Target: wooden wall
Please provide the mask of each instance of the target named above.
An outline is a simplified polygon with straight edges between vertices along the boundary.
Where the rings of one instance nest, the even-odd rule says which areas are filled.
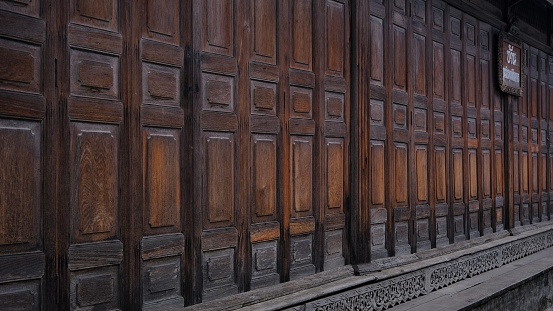
[[[16,307],[33,310],[104,309],[161,309],[198,303],[291,280],[349,264],[420,251],[550,219],[553,200],[553,110],[548,106],[553,96],[553,56],[526,44],[527,81],[523,98],[501,94],[496,82],[496,49],[498,29],[440,0],[202,0],[130,1],[108,0],[0,0],[0,310]]]
[[[495,47],[498,30],[441,1],[407,0],[384,1],[356,2],[354,37],[356,41],[355,57],[359,65],[353,73],[355,82],[352,109],[352,162],[360,169],[352,173],[352,223],[357,225],[352,233],[354,261],[362,262],[382,257],[407,254],[496,232],[504,229],[505,175],[504,97],[498,90],[495,75]]]
[[[194,3],[194,25],[201,25],[194,33],[194,52],[196,56],[194,87],[198,89],[194,101],[195,171],[195,234],[201,247],[196,248],[197,290],[202,293],[202,301],[278,283],[344,265],[346,256],[345,206],[348,192],[349,64],[349,2],[342,0],[313,1],[309,0],[292,1],[260,0],[249,1],[207,0]]]

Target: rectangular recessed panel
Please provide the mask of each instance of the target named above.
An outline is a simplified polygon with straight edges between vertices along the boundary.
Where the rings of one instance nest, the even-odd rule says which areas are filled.
[[[439,202],[445,202],[446,198],[447,190],[447,185],[448,181],[446,176],[446,153],[444,147],[435,147],[436,175],[436,200]]]
[[[416,162],[417,184],[417,199],[420,201],[426,201],[428,198],[428,175],[427,154],[427,150],[425,146],[416,146]]]
[[[522,177],[521,181],[523,194],[524,193],[528,193],[529,188],[529,180],[528,163],[529,159],[528,154],[527,152],[523,152],[522,155],[522,161],[521,165],[522,171],[521,173]]]
[[[276,115],[277,93],[277,85],[273,83],[262,82],[258,81],[252,81],[251,83],[252,113],[259,114]]]
[[[180,226],[180,172],[178,169],[180,160],[179,145],[180,135],[179,130],[152,128],[144,128],[144,139],[145,183],[146,204],[145,209],[145,220],[150,229],[165,227],[172,227],[171,230],[178,230]]]
[[[114,278],[110,275],[98,275],[100,276],[82,278],[77,284],[77,302],[80,307],[95,306],[93,305],[109,302],[114,298]]]
[[[477,185],[478,187],[477,180],[477,167],[476,150],[472,149],[469,149],[468,153],[469,161],[469,194],[470,198],[476,198],[477,196]]]
[[[234,40],[233,35],[234,31],[233,22],[234,17],[233,13],[234,5],[234,0],[202,0],[203,7],[204,29],[203,33],[204,39],[204,50],[210,52],[231,56],[234,54],[233,47]]]
[[[433,75],[434,97],[437,98],[444,99],[445,95],[445,85],[444,72],[445,68],[444,57],[444,48],[443,43],[433,42]]]
[[[483,95],[482,93],[481,101],[482,107],[486,107],[486,108],[490,107],[490,99],[489,95],[491,90],[490,87],[489,66],[489,62],[486,60],[481,59],[480,61],[481,73],[481,88]]]
[[[456,103],[460,104],[461,100],[461,88],[462,82],[461,77],[461,56],[459,51],[451,49],[450,68],[450,72],[451,100]]]
[[[490,137],[490,121],[488,120],[481,120],[481,137],[484,139],[489,139]]]
[[[434,125],[435,131],[436,133],[445,134],[445,114],[441,112],[434,112]]]
[[[203,83],[203,109],[206,110],[228,112],[234,112],[234,77],[203,73],[202,77]]]
[[[326,143],[327,159],[327,207],[330,209],[337,208],[342,209],[343,205],[344,197],[344,144],[343,139],[339,138],[327,139]]]
[[[418,94],[422,95],[426,95],[426,48],[425,50],[426,38],[418,34],[413,34],[413,40],[412,53],[414,76],[414,91]]]
[[[154,102],[160,104],[166,104],[180,106],[179,100],[180,98],[180,74],[178,69],[173,67],[157,65],[148,63],[143,63],[143,102]]]
[[[292,13],[293,17],[292,22],[292,55],[293,67],[297,67],[303,69],[310,70],[312,67],[312,19],[313,12],[312,5],[312,0],[299,0],[293,1],[292,8]]]
[[[291,108],[291,117],[311,118],[312,114],[312,104],[313,98],[312,89],[306,88],[294,87],[290,87],[291,99],[292,103]]]
[[[393,77],[394,87],[402,90],[406,90],[407,74],[407,62],[406,55],[407,57],[406,42],[406,30],[394,24],[393,29],[394,58],[394,73]]]
[[[427,130],[427,111],[424,109],[415,108],[413,113],[414,115],[414,120],[413,120],[415,131],[424,132],[428,131]]]
[[[42,93],[42,50],[39,46],[8,40],[0,39],[0,89],[15,91],[19,91],[35,93]]]
[[[205,139],[205,200],[206,208],[205,213],[208,227],[215,226],[219,227],[230,225],[234,219],[234,138],[232,133],[225,133],[205,132]]]
[[[377,84],[383,84],[384,74],[384,33],[384,29],[383,20],[375,16],[371,15],[370,18],[370,55],[371,59],[370,66],[370,70],[371,80],[379,82]]]
[[[313,141],[312,137],[302,136],[294,136],[291,138],[292,174],[292,198],[293,210],[297,213],[308,213],[312,211],[312,175],[313,173],[312,164]]]
[[[344,4],[333,0],[327,0],[326,3],[326,49],[327,60],[326,64],[327,74],[343,76],[343,72],[345,63],[345,26],[346,28],[345,19],[345,11]]]
[[[254,24],[253,39],[254,59],[272,64],[276,64],[277,36],[277,0],[253,0],[253,22]]]
[[[373,125],[384,125],[384,106],[383,108],[384,103],[383,101],[374,99],[370,99],[370,124]]]
[[[432,16],[433,28],[441,32],[445,31],[444,30],[444,12],[441,8],[433,7],[432,8]]]
[[[171,44],[178,44],[179,40],[179,1],[175,0],[165,0],[162,5],[156,0],[147,0],[147,6],[145,26],[144,35],[149,38]]]
[[[462,154],[462,150],[456,149],[453,152],[453,177],[454,199],[457,200],[463,200],[463,177],[465,173],[463,171]]]
[[[384,203],[384,194],[385,184],[384,175],[385,177],[384,168],[384,141],[374,141],[370,140],[371,162],[371,182],[372,200],[372,204],[377,205]]]
[[[41,172],[41,144],[42,130],[39,122],[0,119],[0,226],[0,253],[4,253],[3,247],[12,244],[17,244],[16,248],[22,251],[36,249],[41,240],[41,187],[42,183]]]
[[[275,219],[276,208],[277,166],[277,147],[275,135],[253,135],[252,139],[253,147],[253,190],[253,212],[256,217],[267,217],[271,220]]]
[[[119,57],[110,56],[75,50],[71,50],[71,65],[70,90],[72,95],[100,98],[113,99],[115,100],[120,98],[119,85]]]
[[[28,310],[37,311],[41,310],[40,300],[41,302],[41,291],[40,280],[32,281],[0,284],[0,310]]]
[[[111,266],[94,269],[91,269],[73,272],[70,273],[70,304],[72,310],[83,309],[96,309],[111,310],[120,308],[119,286],[120,282],[119,269],[117,266]]]
[[[395,147],[394,158],[395,163],[394,167],[395,173],[395,198],[397,203],[407,203],[408,193],[408,177],[407,148],[406,144],[395,143]]]
[[[401,129],[406,129],[407,127],[407,108],[405,105],[397,104],[393,104],[393,113],[394,127]]]
[[[326,100],[325,98],[326,104],[326,120],[343,120],[344,114],[344,94],[326,92],[325,94]]]
[[[104,29],[117,32],[118,20],[118,6],[116,0],[71,0],[71,7],[72,12],[71,17],[71,22],[86,25],[91,27]]]
[[[277,255],[278,257],[277,241],[269,241],[265,242],[252,244],[252,288],[259,288],[280,283],[280,276],[277,270]]]
[[[483,172],[482,177],[482,189],[484,197],[487,198],[491,196],[491,158],[490,151],[488,150],[483,150],[482,153],[482,168]],[[497,182],[502,182],[498,180]]]
[[[119,197],[119,128],[115,125],[110,125],[86,123],[73,123],[71,127],[72,147],[71,177],[72,193],[71,207],[72,215],[72,240],[76,242],[89,242],[114,238],[117,232]]]
[[[467,125],[468,137],[471,138],[476,138],[477,136],[477,128],[476,119],[474,118],[467,118]]]
[[[452,136],[455,137],[462,137],[463,135],[462,125],[462,121],[461,117],[456,116],[452,116],[451,119],[452,125]]]
[[[495,167],[495,175],[496,195],[500,196],[503,195],[504,182],[503,171],[503,160],[502,151],[500,150],[495,150],[495,157],[494,161]],[[513,183],[516,184],[516,182]]]
[[[467,60],[466,66],[467,66],[466,82],[467,98],[467,102],[468,106],[475,107],[476,105],[476,72],[475,74],[476,68],[475,58],[473,55],[467,54],[466,60]]]

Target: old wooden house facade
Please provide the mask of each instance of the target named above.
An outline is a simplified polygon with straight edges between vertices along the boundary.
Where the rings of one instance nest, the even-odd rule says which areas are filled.
[[[547,0],[111,0],[0,0],[0,309],[51,310],[84,309],[144,309],[160,304],[185,306],[288,281],[345,265],[425,250],[519,226],[550,220],[553,210],[553,3]],[[521,47],[518,52],[522,96],[502,92],[498,80],[502,32]]]

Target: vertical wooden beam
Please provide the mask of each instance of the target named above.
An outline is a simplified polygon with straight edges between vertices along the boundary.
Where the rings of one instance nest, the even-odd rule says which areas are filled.
[[[351,91],[351,122],[350,133],[351,137],[350,164],[350,184],[351,190],[349,220],[350,259],[351,264],[365,263],[370,261],[371,246],[370,239],[369,190],[369,141],[370,136],[369,87],[370,66],[369,43],[371,39],[370,34],[370,18],[368,1],[362,0],[354,0],[352,4],[352,57],[351,68],[352,72]]]

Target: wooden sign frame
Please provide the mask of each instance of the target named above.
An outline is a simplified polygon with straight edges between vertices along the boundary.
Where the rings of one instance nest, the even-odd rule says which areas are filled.
[[[525,66],[526,68],[525,59],[525,52],[519,39],[507,33],[502,33],[499,35],[498,46],[498,77],[500,89],[504,92],[517,96],[522,96],[526,81]],[[511,68],[517,69],[516,63],[519,64],[518,80],[518,85],[511,80],[505,79],[504,70],[507,70],[511,73],[517,74],[516,70],[511,70]],[[517,57],[513,60],[506,50],[505,45],[507,45],[510,49],[516,51],[517,48],[521,53],[512,53],[516,56],[519,55],[518,60]],[[512,77],[516,78],[516,75]]]

